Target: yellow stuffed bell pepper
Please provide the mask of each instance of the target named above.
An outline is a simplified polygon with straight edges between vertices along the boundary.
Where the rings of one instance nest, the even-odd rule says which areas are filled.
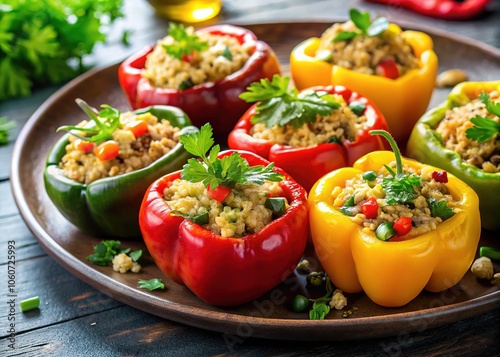
[[[401,34],[413,49],[413,54],[419,59],[419,67],[408,71],[403,75],[395,79],[361,73],[335,65],[316,57],[321,40],[317,37],[310,38],[297,45],[292,51],[290,57],[290,66],[291,76],[297,89],[302,89],[318,85],[342,85],[371,99],[379,108],[385,116],[391,133],[399,143],[403,143],[407,140],[414,125],[427,108],[434,88],[438,65],[438,59],[433,49],[433,42],[430,36],[422,32],[408,30],[403,32],[400,27],[391,23],[387,30],[397,35]]]
[[[333,205],[338,187],[345,188],[346,182],[358,174],[371,171],[378,172],[381,168],[395,160],[395,154],[389,151],[376,151],[364,156],[354,163],[353,167],[335,170],[321,178],[313,187],[309,194],[310,220],[311,234],[316,253],[325,271],[335,286],[348,293],[365,292],[372,301],[384,307],[397,307],[405,305],[417,296],[424,289],[431,292],[439,292],[451,287],[460,281],[469,268],[474,258],[481,232],[478,204],[478,197],[472,189],[453,175],[447,174],[448,181],[446,185],[453,199],[457,201],[457,212],[451,217],[438,224],[436,229],[410,238],[384,241],[379,239],[373,230],[364,228]],[[401,163],[416,170],[425,167],[439,173],[440,169],[408,159],[402,158]]]

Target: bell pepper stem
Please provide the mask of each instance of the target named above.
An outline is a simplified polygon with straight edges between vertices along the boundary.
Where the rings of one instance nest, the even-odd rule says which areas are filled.
[[[371,130],[369,133],[372,135],[380,135],[384,137],[389,143],[395,155],[396,160],[397,174],[397,175],[401,175],[403,172],[401,153],[394,138],[386,131],[384,130]]]

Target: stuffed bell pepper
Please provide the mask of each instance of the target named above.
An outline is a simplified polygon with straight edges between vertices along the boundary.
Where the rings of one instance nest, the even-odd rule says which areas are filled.
[[[312,238],[316,253],[326,273],[335,286],[347,293],[365,292],[369,298],[377,304],[387,307],[397,307],[405,305],[413,299],[424,289],[431,292],[440,292],[458,283],[468,270],[474,259],[481,232],[480,218],[477,194],[461,180],[441,169],[401,157],[399,150],[393,138],[386,131],[374,131],[371,133],[383,135],[389,140],[394,151],[376,151],[361,158],[350,168],[343,168],[327,174],[316,183],[309,194],[310,221]]]
[[[438,66],[437,56],[433,50],[433,41],[427,34],[416,31],[402,31],[400,27],[390,23],[383,16],[371,21],[369,13],[351,9],[349,22],[335,24],[326,30],[320,37],[309,38],[295,47],[291,53],[290,66],[292,78],[297,88],[302,89],[317,85],[342,85],[371,99],[385,116],[391,133],[400,144],[405,143],[415,123],[427,108],[434,88]]]
[[[385,142],[379,137],[369,135],[369,131],[375,129],[387,129],[387,125],[381,112],[370,100],[342,86],[319,86],[300,91],[296,89],[289,89],[289,78],[275,75],[272,82],[264,78],[260,83],[253,83],[241,97],[250,102],[257,102],[244,114],[228,137],[228,148],[251,151],[273,162],[288,173],[307,190],[323,175],[335,169],[351,165],[358,158],[372,151],[384,149]]]
[[[153,46],[148,47],[128,58],[119,67],[119,81],[133,109],[159,104],[176,106],[185,111],[195,126],[210,122],[216,134],[227,134],[250,105],[238,97],[250,83],[266,78],[270,78],[281,71],[277,57],[269,45],[257,39],[254,33],[249,30],[231,25],[217,25],[195,30],[171,23],[168,35]]]
[[[221,306],[239,305],[257,298],[277,285],[293,272],[303,253],[308,237],[309,227],[306,191],[282,170],[263,158],[249,152],[231,150],[219,152],[219,145],[213,147],[212,128],[206,123],[198,134],[181,136],[181,141],[187,150],[202,160],[191,158],[181,171],[169,174],[154,182],[145,195],[140,212],[140,227],[147,247],[159,268],[174,282],[185,285],[198,297],[209,304]]]
[[[453,174],[468,184],[479,195],[482,226],[486,230],[500,231],[500,221],[498,211],[498,205],[500,198],[500,81],[493,82],[465,82],[456,86],[443,103],[427,112],[418,122],[414,128],[408,142],[407,155],[427,164],[437,166]]]
[[[189,133],[199,130],[192,126],[188,117],[178,108],[166,106],[154,106],[131,112],[122,113],[118,110],[107,105],[99,112],[78,98],[77,102],[87,114],[89,118],[74,126],[62,126],[58,130],[69,130],[54,146],[48,155],[44,175],[45,187],[49,197],[58,209],[69,221],[82,230],[94,234],[126,238],[140,237],[138,218],[139,208],[147,188],[153,181],[170,172],[180,169],[192,155],[187,152],[179,142],[179,136],[184,133]]]

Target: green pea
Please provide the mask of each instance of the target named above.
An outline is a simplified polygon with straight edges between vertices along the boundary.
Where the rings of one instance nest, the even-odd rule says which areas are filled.
[[[292,307],[293,311],[298,312],[302,312],[306,310],[309,306],[309,299],[306,297],[302,295],[299,294],[295,296],[292,302]]]
[[[369,181],[373,181],[377,178],[377,174],[373,171],[367,171],[363,173],[362,178],[366,181],[371,182]]]

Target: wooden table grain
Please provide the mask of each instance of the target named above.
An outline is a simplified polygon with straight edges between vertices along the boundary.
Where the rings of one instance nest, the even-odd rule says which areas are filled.
[[[498,344],[500,337],[500,309],[458,322],[413,333],[373,340],[329,342],[301,342],[248,338],[228,338],[222,334],[187,326],[148,314],[116,301],[78,279],[62,268],[43,251],[21,217],[13,199],[9,182],[12,151],[17,136],[25,123],[43,102],[61,86],[53,86],[34,91],[31,96],[0,102],[0,116],[7,116],[17,123],[9,144],[0,148],[0,265],[0,356],[205,356],[220,355],[327,356],[354,355],[417,356],[500,355]],[[447,31],[500,49],[500,0],[493,0],[484,15],[474,20],[457,22],[427,18],[401,9],[361,1],[321,0],[225,0],[222,13],[215,19],[198,25],[203,26],[217,22],[240,23],[299,21],[330,21],[344,19],[351,6],[388,16],[392,20]],[[125,18],[118,21],[113,27],[106,44],[98,45],[93,55],[86,59],[89,65],[104,67],[117,62],[164,35],[168,22],[157,16],[145,0],[125,0]],[[41,299],[41,308],[22,314],[18,306],[14,321],[9,319],[8,275],[7,266],[9,242],[15,242],[16,294],[18,298],[39,295]],[[122,45],[121,36],[124,30],[131,30],[130,46]],[[10,330],[15,321],[15,335]],[[306,335],[316,331],[304,331]]]

